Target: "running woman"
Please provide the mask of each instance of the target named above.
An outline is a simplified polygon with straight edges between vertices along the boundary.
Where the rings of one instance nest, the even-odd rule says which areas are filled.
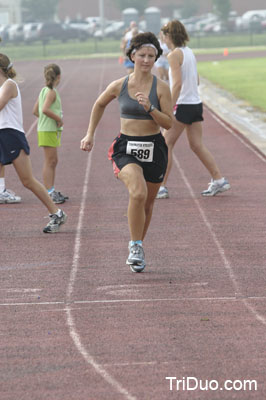
[[[174,145],[185,129],[186,131],[188,140],[190,147],[210,173],[212,179],[207,189],[200,193],[204,196],[212,196],[230,189],[230,185],[227,179],[222,176],[213,156],[202,142],[202,132],[203,110],[202,102],[199,96],[198,89],[199,79],[197,71],[196,60],[192,50],[185,44],[190,40],[184,26],[179,20],[174,20],[167,23],[162,29],[165,43],[171,51],[168,56],[169,66],[169,79],[172,97],[172,104],[174,111],[175,118],[171,129],[164,132],[165,139],[168,146],[168,166],[163,183],[158,193],[157,198],[168,198],[169,194],[166,185],[167,181],[172,165],[172,153]]]
[[[44,67],[44,74],[46,85],[41,91],[33,109],[33,114],[38,117],[38,146],[43,147],[44,153],[43,178],[44,185],[52,199],[57,204],[64,203],[67,197],[56,191],[54,186],[55,182],[56,168],[58,161],[58,154],[57,149],[61,144],[61,134],[63,127],[62,111],[61,98],[56,88],[60,84],[61,74],[60,67],[56,64],[50,64]]]
[[[167,147],[160,131],[160,127],[167,129],[171,128],[172,121],[171,96],[169,86],[151,73],[154,63],[162,53],[158,40],[152,32],[140,33],[133,38],[127,51],[127,55],[134,64],[134,73],[112,82],[94,103],[86,136],[81,141],[81,149],[85,151],[91,151],[94,143],[94,134],[106,107],[112,100],[117,99],[120,107],[120,132],[111,145],[108,156],[112,162],[115,175],[126,186],[129,195],[128,212],[128,221],[130,234],[129,255],[126,262],[133,272],[142,272],[146,265],[143,248],[143,241],[148,229],[151,220],[154,201],[167,167]]]
[[[31,163],[29,155],[30,149],[24,132],[23,125],[22,108],[20,91],[18,86],[14,79],[16,75],[13,65],[5,54],[0,54],[0,174],[3,165],[13,164],[20,180],[25,187],[33,192],[46,207],[50,214],[50,221],[42,231],[46,233],[54,233],[58,231],[61,225],[66,222],[67,216],[63,211],[56,206],[48,194],[44,186],[37,180],[33,176]]]

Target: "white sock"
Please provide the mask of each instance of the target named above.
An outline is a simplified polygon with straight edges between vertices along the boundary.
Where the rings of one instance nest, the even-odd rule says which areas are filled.
[[[56,213],[57,216],[61,217],[62,215],[62,211],[63,210],[59,209],[58,210]]]
[[[5,178],[0,178],[0,193],[2,193],[5,189]]]
[[[223,176],[221,179],[215,180],[218,184],[222,184],[223,183],[225,178]]]

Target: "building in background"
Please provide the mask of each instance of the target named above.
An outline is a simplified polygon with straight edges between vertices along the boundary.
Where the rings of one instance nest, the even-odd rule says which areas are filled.
[[[21,23],[22,18],[21,5],[21,0],[0,0],[0,25],[15,24],[17,24]]]

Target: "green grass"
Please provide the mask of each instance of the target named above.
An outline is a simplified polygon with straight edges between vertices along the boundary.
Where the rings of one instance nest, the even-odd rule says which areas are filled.
[[[264,111],[266,111],[266,58],[253,58],[251,59],[225,60],[218,62],[198,62],[198,71],[200,75],[228,91],[237,97],[246,101],[252,106]]]
[[[88,57],[110,54],[117,56],[120,54],[120,41],[108,39],[102,40],[96,40],[90,39],[84,42],[75,41],[64,43],[57,41],[52,41],[45,45],[40,42],[36,42],[31,44],[26,45],[22,43],[17,45],[12,44],[8,44],[4,46],[1,46],[1,52],[7,54],[9,58],[14,61],[19,60],[50,59],[74,58],[77,57]]]
[[[75,41],[64,43],[57,41],[52,41],[43,47],[42,42],[38,42],[26,45],[22,43],[18,45],[1,43],[1,52],[5,53],[13,60],[52,59],[83,57],[91,57],[96,55],[100,56],[104,54],[118,56],[120,53],[120,40],[107,39],[101,40],[88,39],[84,42]],[[230,52],[251,51],[258,49],[266,50],[266,33],[258,35],[232,35],[195,37],[191,37],[189,45],[197,53],[221,53],[221,49],[228,47]],[[253,38],[251,42],[251,37]]]
[[[266,40],[266,32],[259,34],[254,34],[244,32],[240,33],[229,34],[219,35],[214,34],[205,36],[190,36],[189,46],[194,49],[199,48],[211,48],[234,47],[257,46],[265,46]]]

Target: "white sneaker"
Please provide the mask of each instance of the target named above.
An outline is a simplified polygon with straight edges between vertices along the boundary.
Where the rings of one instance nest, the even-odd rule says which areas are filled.
[[[57,214],[50,214],[50,220],[46,227],[43,230],[44,233],[55,233],[59,231],[60,225],[64,224],[65,223],[67,219],[67,215],[60,209],[59,211],[59,215]]]
[[[5,189],[1,194],[0,192],[0,204],[5,204],[20,203],[21,201],[21,197],[15,195],[15,193],[10,190]]]
[[[204,196],[214,196],[219,193],[229,190],[231,187],[227,179],[224,178],[223,182],[222,183],[218,183],[217,180],[213,180],[213,178],[209,184],[208,189],[200,193]]]
[[[144,257],[145,257],[143,247],[138,244],[133,244],[132,246],[130,241],[129,244],[129,254],[128,258],[126,262],[130,267],[133,273],[134,272],[142,272],[144,269],[146,265]]]
[[[167,187],[164,186],[160,186],[159,190],[156,197],[158,199],[164,199],[169,198],[169,195]]]

